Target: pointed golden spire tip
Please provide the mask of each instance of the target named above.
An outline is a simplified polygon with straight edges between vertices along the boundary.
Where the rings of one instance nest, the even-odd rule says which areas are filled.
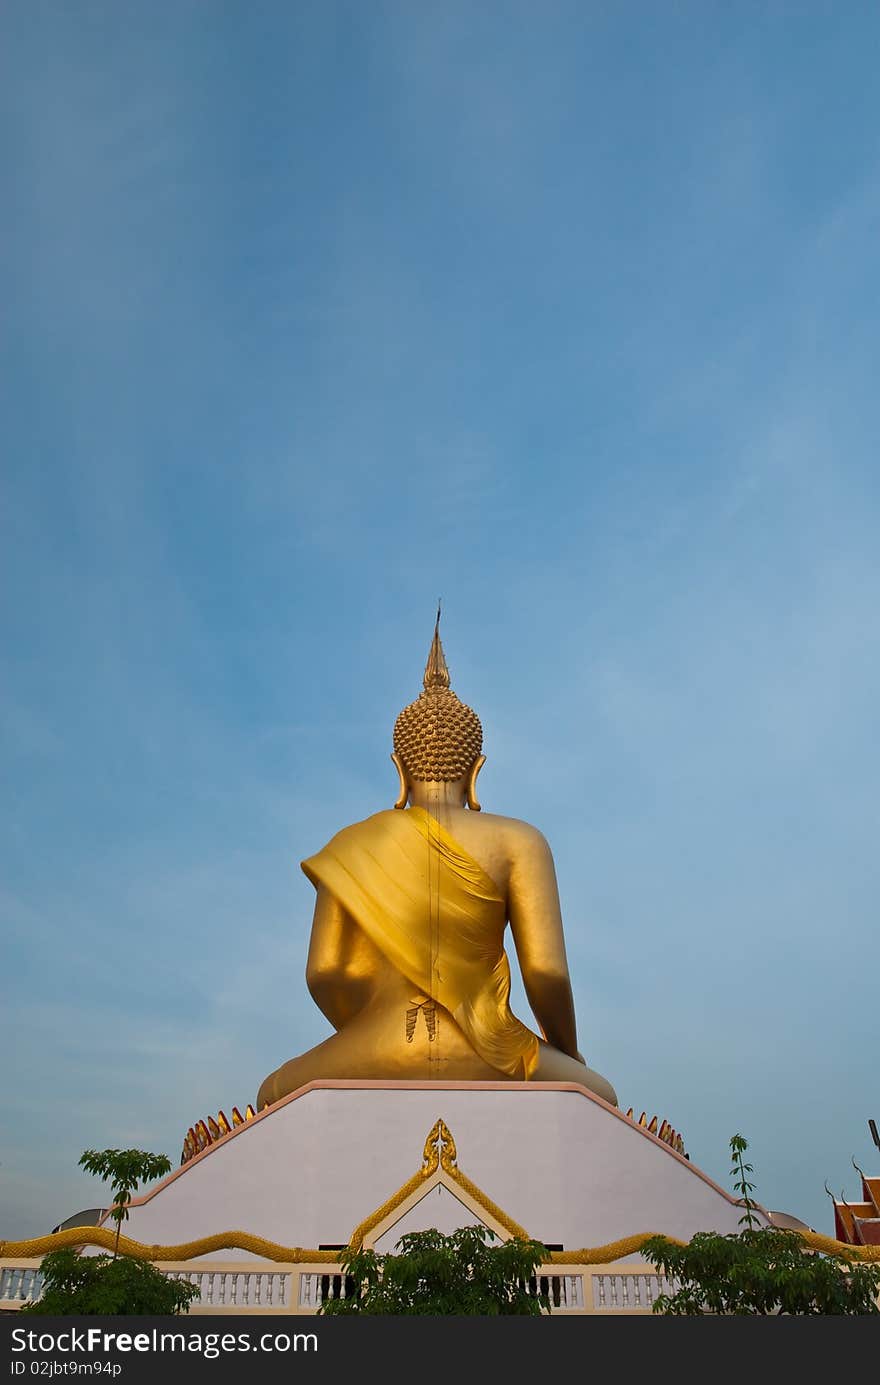
[[[441,604],[439,598],[433,638],[425,670],[423,682],[426,692],[450,687],[450,677],[439,634],[439,624],[441,612]]]

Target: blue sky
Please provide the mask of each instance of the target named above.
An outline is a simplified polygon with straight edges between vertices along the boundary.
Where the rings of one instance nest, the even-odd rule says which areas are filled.
[[[2,734],[0,1236],[36,1235],[102,1195],[75,1163],[86,1146],[137,1145],[177,1157],[193,1120],[253,1099],[264,1075],[329,1032],[302,980],[314,893],[297,866],[338,828],[393,802],[392,720],[418,692],[438,595],[453,686],[484,721],[483,807],[536,823],[555,850],[583,1052],[630,1106],[671,1120],[698,1165],[727,1185],[729,1135],[748,1137],[761,1201],[831,1231],[824,1181],[857,1194],[850,1158],[877,1169],[866,1120],[879,1116],[877,1002],[880,398],[877,388],[880,200],[880,13],[869,3],[289,3],[11,3],[0,20],[2,543]]]

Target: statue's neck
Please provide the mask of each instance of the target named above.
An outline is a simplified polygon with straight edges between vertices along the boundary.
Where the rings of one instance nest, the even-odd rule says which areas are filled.
[[[409,806],[419,807],[436,817],[439,813],[452,808],[463,809],[466,802],[466,781],[456,781],[448,783],[424,782],[411,782],[409,786]]]

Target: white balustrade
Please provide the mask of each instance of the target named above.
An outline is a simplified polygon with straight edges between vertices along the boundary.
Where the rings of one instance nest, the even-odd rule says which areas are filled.
[[[287,1288],[290,1275],[284,1272],[245,1269],[240,1271],[207,1269],[203,1271],[168,1271],[168,1277],[197,1285],[200,1295],[192,1304],[192,1308],[217,1308],[227,1312],[262,1311],[287,1307]]]
[[[299,1304],[301,1308],[312,1308],[316,1313],[324,1302],[343,1299],[347,1296],[347,1277],[342,1271],[302,1271],[300,1275]]]
[[[678,1285],[652,1272],[622,1269],[616,1272],[595,1272],[591,1275],[593,1311],[597,1313],[637,1311],[645,1312],[652,1311],[654,1304],[661,1294],[674,1294]]]
[[[312,1264],[277,1266],[264,1262],[212,1263],[201,1262],[157,1264],[171,1278],[196,1285],[200,1294],[191,1306],[194,1311],[243,1314],[272,1313],[310,1314],[319,1312],[323,1304],[347,1297],[353,1291],[350,1277],[337,1265]],[[548,1299],[550,1315],[650,1313],[658,1297],[675,1293],[679,1285],[645,1266],[620,1264],[604,1266],[577,1266],[545,1265],[523,1286],[530,1295],[544,1295]],[[7,1309],[16,1309],[39,1298],[43,1288],[39,1258],[28,1260],[0,1260],[0,1304]]]
[[[30,1303],[38,1300],[42,1293],[43,1281],[38,1266],[10,1266],[0,1268],[0,1302],[13,1302],[17,1304]]]

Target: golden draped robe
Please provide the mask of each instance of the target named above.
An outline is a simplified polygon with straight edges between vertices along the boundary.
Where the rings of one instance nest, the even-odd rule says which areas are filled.
[[[487,872],[432,815],[417,806],[402,810],[385,810],[340,831],[323,849],[300,864],[315,888],[323,884],[414,989],[443,1006],[452,1016],[477,1054],[489,1065],[513,1078],[530,1078],[538,1062],[539,1040],[509,1009],[510,967],[503,946],[506,912],[504,896]]]

